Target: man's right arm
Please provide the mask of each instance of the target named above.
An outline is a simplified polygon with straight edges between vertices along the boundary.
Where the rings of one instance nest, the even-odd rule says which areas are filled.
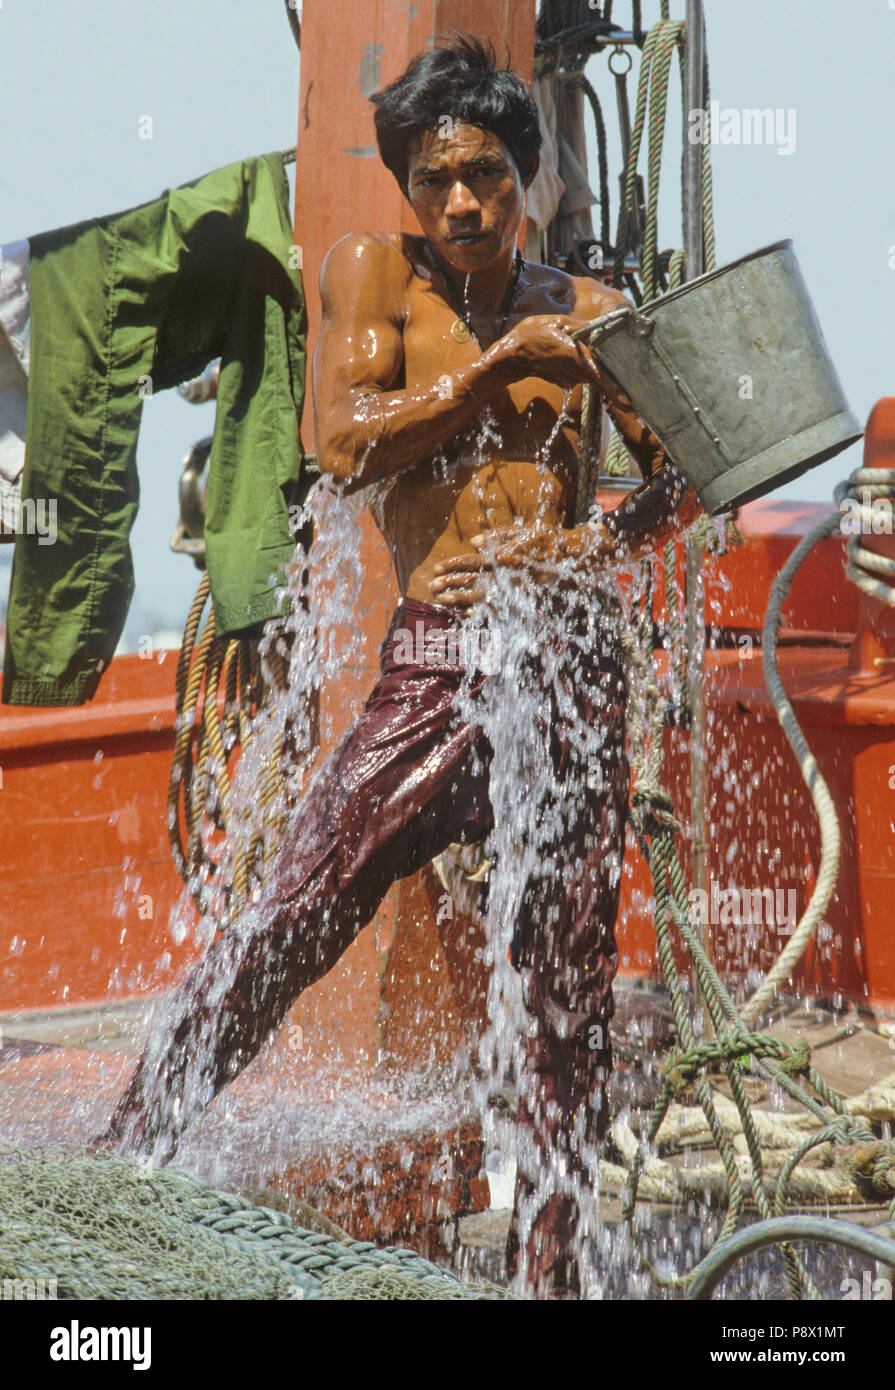
[[[373,234],[343,237],[329,252],[321,273],[323,324],[314,357],[313,384],[318,465],[352,490],[400,473],[431,455],[474,425],[491,399],[514,382],[534,376],[567,389],[585,380],[600,388],[602,378],[585,346],[570,336],[581,320],[556,314],[526,317],[462,370],[441,374],[432,385],[395,390],[404,368],[404,324],[412,271],[394,244]]]
[[[502,356],[492,348],[471,365],[442,377],[430,387],[394,390],[404,365],[403,332],[411,268],[393,245],[372,235],[351,235],[336,244],[325,259],[320,284],[324,318],[314,357],[313,378],[317,456],[321,469],[333,475],[351,491],[406,470],[469,428],[480,417],[483,407],[513,376]]]

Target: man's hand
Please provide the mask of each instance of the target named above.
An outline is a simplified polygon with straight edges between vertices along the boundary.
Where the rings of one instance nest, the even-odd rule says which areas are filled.
[[[615,542],[617,556],[635,560],[646,553],[658,549],[693,522],[701,510],[699,498],[685,476],[667,460],[663,466],[608,514],[608,528]]]
[[[583,326],[584,320],[566,315],[537,315],[523,319],[501,338],[490,350],[505,373],[508,381],[534,377],[549,381],[567,390],[586,382],[601,392],[605,389],[602,374],[592,355],[583,342],[574,338],[573,334]]]
[[[438,563],[434,568],[435,577],[429,585],[432,601],[450,607],[469,608],[486,596],[489,575],[499,568],[513,570],[518,582],[535,586],[561,583],[560,564],[570,561],[568,580],[572,581],[580,563],[585,565],[615,550],[613,539],[599,521],[570,530],[535,526],[505,528],[471,538],[474,553],[455,557]]]
[[[698,497],[682,474],[667,463],[655,476],[632,493],[608,515],[609,521],[598,520],[570,529],[534,526],[513,526],[471,538],[473,552],[436,563],[429,589],[432,601],[449,607],[470,608],[486,596],[489,575],[499,568],[514,570],[518,583],[556,587],[579,582],[609,559],[629,561],[656,550],[693,522],[701,509]]]

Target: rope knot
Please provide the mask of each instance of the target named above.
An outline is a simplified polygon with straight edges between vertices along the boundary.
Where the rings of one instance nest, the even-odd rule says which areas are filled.
[[[856,1145],[844,1154],[845,1165],[862,1194],[870,1198],[884,1198],[890,1201],[895,1193],[895,1141],[880,1141],[875,1143]]]
[[[805,1074],[809,1071],[811,1063],[811,1049],[807,1041],[801,1040],[800,1042],[789,1047],[786,1053],[779,1058],[778,1063],[781,1070],[791,1077]]]
[[[666,1084],[672,1093],[676,1095],[688,1088],[699,1072],[701,1061],[695,1057],[696,1049],[689,1052],[674,1047],[669,1053],[663,1067],[663,1073]]]
[[[631,814],[640,835],[653,837],[664,831],[673,834],[681,833],[681,826],[673,814],[673,803],[670,796],[660,787],[638,787],[632,794],[630,800]]]

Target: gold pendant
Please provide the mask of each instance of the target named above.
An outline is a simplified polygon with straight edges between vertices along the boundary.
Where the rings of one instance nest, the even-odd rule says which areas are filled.
[[[464,343],[469,341],[471,337],[471,333],[467,324],[458,318],[451,326],[450,332],[453,338],[459,343]]]

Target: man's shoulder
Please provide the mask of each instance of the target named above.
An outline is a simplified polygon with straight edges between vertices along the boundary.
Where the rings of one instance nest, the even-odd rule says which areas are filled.
[[[621,291],[588,276],[570,277],[575,295],[576,312],[586,313],[588,317],[600,317],[630,304],[628,299]]]
[[[395,234],[372,232],[356,232],[347,234],[334,243],[327,254],[324,264],[325,268],[353,266],[363,266],[389,270],[394,274],[400,273],[407,274],[410,268],[404,244],[409,239],[399,233]]]
[[[628,305],[629,301],[623,293],[589,276],[573,276],[555,267],[532,262],[527,262],[529,273],[552,297],[568,304],[568,311],[589,318],[596,318]]]
[[[390,315],[396,311],[396,304],[403,303],[412,270],[402,250],[402,236],[363,231],[344,236],[332,246],[324,260],[320,274],[320,288],[325,307],[354,302],[361,296],[370,309],[387,308]]]

